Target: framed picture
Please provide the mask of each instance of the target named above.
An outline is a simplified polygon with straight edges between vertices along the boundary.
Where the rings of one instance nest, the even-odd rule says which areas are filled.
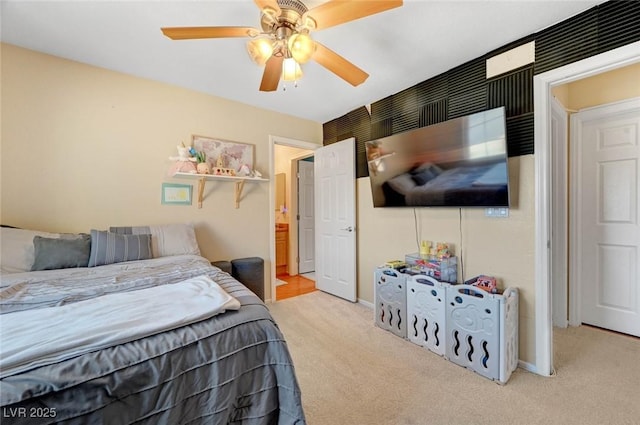
[[[162,183],[162,204],[181,205],[192,205],[192,185],[184,184]]]
[[[250,171],[254,169],[254,157],[255,145],[235,142],[212,138],[204,136],[192,135],[192,145],[195,150],[206,154],[206,160],[210,170],[235,170],[232,172],[236,172],[246,165]],[[220,174],[213,172],[211,174]]]

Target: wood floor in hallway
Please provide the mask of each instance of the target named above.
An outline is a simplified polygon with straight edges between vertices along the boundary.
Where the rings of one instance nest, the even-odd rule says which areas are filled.
[[[306,278],[299,275],[294,276],[284,275],[280,275],[276,278],[287,282],[287,284],[276,286],[276,300],[281,300],[316,291],[315,281]]]

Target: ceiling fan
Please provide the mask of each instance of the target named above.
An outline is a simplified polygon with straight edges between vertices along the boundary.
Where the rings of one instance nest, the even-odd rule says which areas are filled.
[[[299,0],[253,0],[261,11],[261,30],[251,27],[224,26],[206,27],[173,27],[161,28],[164,35],[174,40],[241,37],[251,37],[246,47],[250,56],[256,63],[265,67],[259,91],[276,91],[281,77],[284,81],[297,81],[302,75],[300,64],[313,60],[354,86],[362,83],[370,76],[364,71],[335,52],[309,37],[311,31],[324,29],[401,6],[403,0],[331,0],[309,9]]]

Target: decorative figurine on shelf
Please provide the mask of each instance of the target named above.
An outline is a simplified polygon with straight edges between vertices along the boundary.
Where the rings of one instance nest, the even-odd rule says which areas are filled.
[[[223,153],[216,159],[216,166],[212,169],[212,174],[216,175],[229,176],[236,176],[236,170],[232,168],[226,168],[226,161]]]
[[[178,153],[178,157],[170,157],[169,159],[175,162],[169,171],[168,175],[172,176],[179,172],[185,173],[189,173],[196,174],[196,167],[195,163],[197,158],[193,158],[190,154],[190,150],[182,144],[182,146],[178,145],[177,147]]]
[[[252,173],[251,169],[249,168],[247,164],[243,164],[237,172],[238,177],[239,176],[246,177],[250,177]]]
[[[225,167],[225,163],[224,158],[222,153],[217,159],[216,163],[216,167],[219,168],[223,168]]]
[[[200,174],[210,174],[210,169],[206,159],[206,153],[201,151],[196,153],[197,167],[197,173]]]

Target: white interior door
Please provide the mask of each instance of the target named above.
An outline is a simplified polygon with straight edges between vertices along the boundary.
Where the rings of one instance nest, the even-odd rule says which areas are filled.
[[[314,202],[314,162],[305,160],[298,160],[298,214],[299,218],[298,223],[299,228],[298,233],[299,242],[298,246],[299,264],[299,274],[315,271],[315,225]]]
[[[640,276],[638,270],[640,259],[640,226],[638,222],[640,207],[640,176],[638,164],[640,160],[640,99],[585,110],[572,116],[572,133],[576,134],[574,146],[578,158],[576,204],[577,209],[576,258],[575,262],[581,303],[580,319],[583,323],[640,336]]]
[[[354,138],[320,148],[315,151],[314,171],[315,179],[316,281],[316,287],[321,290],[351,301],[356,302],[356,282],[355,191],[355,161]]]

